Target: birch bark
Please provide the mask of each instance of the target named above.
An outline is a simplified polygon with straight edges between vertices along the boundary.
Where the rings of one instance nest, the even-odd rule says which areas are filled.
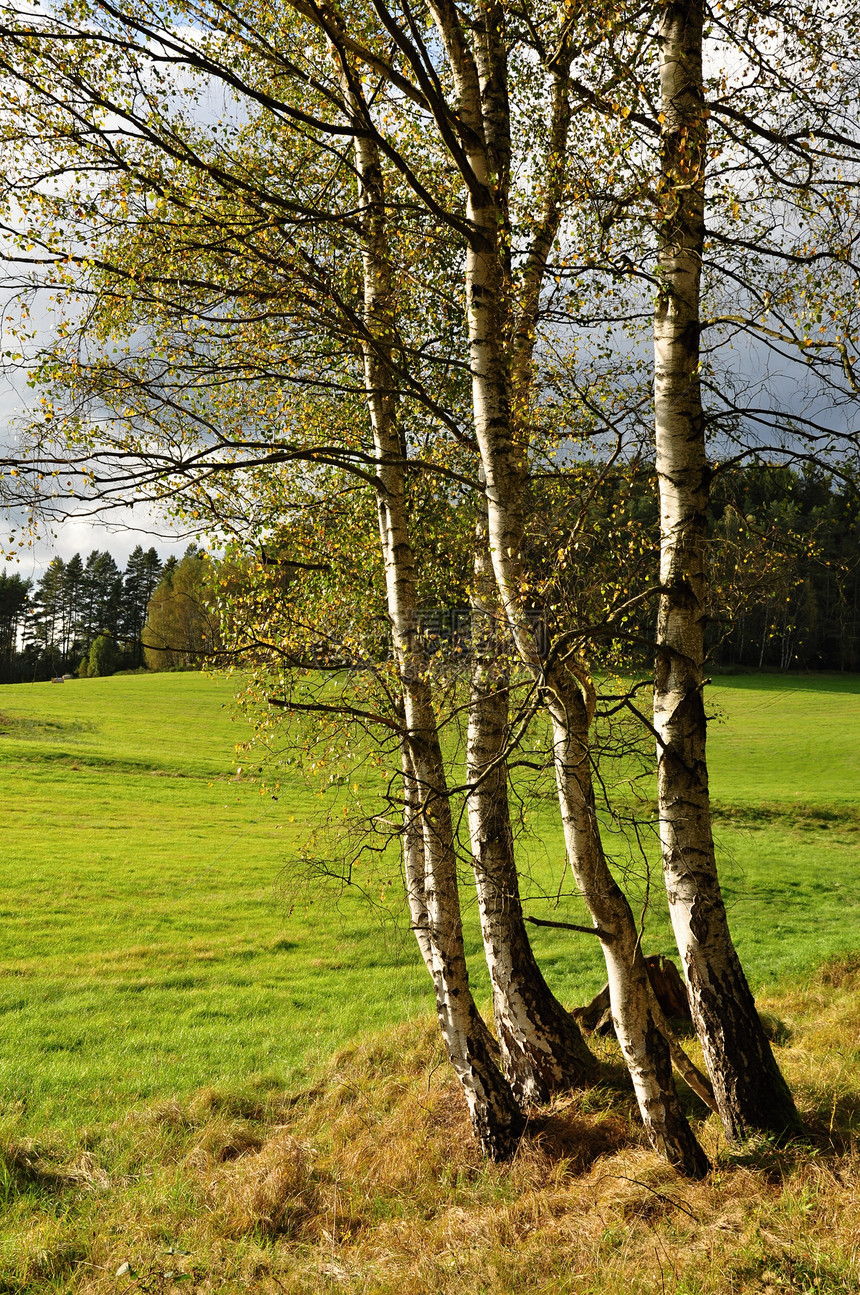
[[[709,479],[699,370],[700,282],[705,233],[705,170],[707,127],[702,68],[703,0],[678,0],[664,6],[660,30],[660,77],[663,118],[658,265],[661,285],[654,321],[656,454],[660,509],[662,593],[658,619],[653,722],[657,733],[659,817],[665,881],[672,921],[690,993],[691,1008],[726,1133],[733,1141],[758,1128],[779,1132],[798,1126],[798,1114],[763,1030],[731,937],[717,874],[709,797],[703,669],[707,587],[706,556]]]
[[[444,765],[430,689],[416,648],[417,606],[413,552],[408,533],[403,452],[396,416],[396,387],[391,356],[394,342],[392,285],[386,233],[384,179],[376,146],[359,118],[354,140],[363,235],[364,313],[368,337],[364,347],[364,375],[376,460],[376,499],[381,548],[384,562],[388,615],[405,713],[406,744],[409,764],[409,864],[413,871],[411,898],[423,923],[426,914],[426,937],[418,938],[423,956],[429,954],[439,1021],[446,1051],[463,1088],[475,1133],[485,1153],[496,1160],[512,1156],[525,1124],[510,1087],[492,1058],[485,1024],[477,1010],[469,986],[462,932],[453,831]],[[422,893],[413,870],[421,854],[415,832],[420,821],[424,868]],[[351,95],[349,76],[344,72],[345,91]]]
[[[486,517],[482,517],[477,525],[471,632],[472,672],[467,751],[468,812],[473,866],[475,873],[484,949],[493,993],[493,1006],[504,1072],[519,1100],[524,1104],[547,1102],[553,1093],[593,1080],[596,1065],[574,1020],[552,994],[538,966],[524,925],[508,800],[508,769],[505,752],[509,714],[508,665],[498,646],[500,627],[498,597],[487,545]]]
[[[404,796],[402,846],[404,880],[412,927],[421,955],[435,988],[438,974],[434,958],[429,914],[427,910],[425,853],[422,814],[423,797],[408,742],[404,740],[401,747],[402,779]],[[485,1023],[483,1017],[479,1015],[477,1024],[488,1053],[494,1058],[499,1055],[500,1049]]]
[[[403,817],[402,850],[404,881],[412,928],[424,963],[435,985],[435,972],[432,943],[430,937],[430,922],[427,910],[425,882],[425,856],[423,830],[421,818],[421,794],[408,742],[404,741],[401,750],[403,797]]]
[[[466,307],[469,335],[474,424],[485,475],[490,552],[500,600],[522,662],[541,686],[553,727],[556,778],[569,862],[596,926],[601,928],[616,1032],[633,1080],[643,1120],[652,1144],[683,1172],[700,1178],[709,1164],[680,1107],[672,1080],[669,1048],[650,1010],[648,978],[631,910],[611,874],[602,849],[591,780],[589,738],[593,693],[581,669],[555,656],[545,658],[532,631],[523,596],[522,544],[524,533],[523,502],[527,468],[525,443],[519,436],[512,401],[512,374],[528,365],[510,346],[513,297],[509,266],[507,173],[510,141],[503,8],[492,0],[479,7],[475,30],[476,52],[472,51],[455,7],[444,0],[429,0],[454,77],[463,147],[469,162],[467,213],[471,231],[466,260]],[[545,262],[538,249],[530,268],[534,276],[542,275]],[[538,291],[526,292],[536,312],[539,295]],[[535,320],[526,321],[525,336],[533,336]]]

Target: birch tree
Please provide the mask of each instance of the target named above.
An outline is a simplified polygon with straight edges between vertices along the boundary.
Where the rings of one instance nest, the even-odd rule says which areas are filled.
[[[715,600],[706,572],[707,512],[711,479],[720,463],[770,454],[802,461],[830,461],[837,474],[851,476],[846,457],[857,453],[857,441],[843,412],[857,392],[851,356],[856,349],[856,222],[846,206],[846,193],[857,181],[856,83],[851,41],[829,9],[742,4],[710,10],[711,68],[707,97],[703,71],[704,5],[661,5],[655,19],[616,8],[608,28],[639,27],[640,59],[624,61],[624,34],[607,33],[603,46],[616,74],[611,100],[592,77],[584,93],[606,118],[631,122],[627,149],[607,174],[591,242],[579,259],[605,281],[604,314],[627,322],[634,346],[648,302],[635,285],[650,280],[656,289],[654,389],[661,528],[660,611],[658,623],[654,723],[657,740],[660,830],[670,909],[690,988],[698,1028],[727,1135],[736,1139],[759,1127],[780,1133],[797,1127],[797,1112],[762,1029],[730,935],[719,887],[711,822],[705,750],[704,631]],[[748,380],[756,394],[744,397],[737,338],[764,367]],[[781,361],[790,374],[770,376],[768,366]]]
[[[469,989],[456,872],[456,856],[445,768],[432,699],[415,648],[418,607],[406,509],[402,443],[396,421],[396,391],[392,347],[395,330],[392,281],[385,229],[386,200],[379,153],[356,119],[354,140],[359,207],[363,228],[364,317],[369,335],[363,347],[366,390],[374,442],[377,510],[385,575],[387,607],[404,706],[404,773],[410,785],[405,800],[418,803],[423,853],[423,894],[419,899],[426,914],[431,966],[439,1020],[448,1055],[462,1084],[475,1130],[486,1152],[498,1160],[510,1157],[524,1125],[510,1089],[499,1074],[487,1044],[486,1032]],[[345,98],[356,117],[368,115],[346,58],[341,54]],[[408,848],[413,821],[406,823]]]
[[[549,75],[552,115],[546,156],[541,159],[547,179],[547,201],[526,256],[522,299],[515,299],[511,285],[510,220],[511,124],[504,8],[494,2],[477,6],[470,30],[453,4],[430,4],[451,71],[456,117],[449,103],[434,96],[431,102],[440,133],[449,130],[452,118],[458,134],[451,151],[465,182],[467,219],[465,281],[474,427],[486,482],[489,547],[501,605],[521,659],[538,684],[552,725],[556,779],[570,865],[593,919],[606,959],[616,1033],[631,1075],[651,1142],[685,1173],[703,1175],[708,1163],[683,1114],[672,1085],[669,1046],[654,1017],[646,969],[630,907],[609,870],[601,844],[590,771],[589,731],[594,709],[594,690],[584,665],[557,643],[542,653],[530,627],[523,595],[522,547],[524,536],[523,500],[528,473],[523,419],[542,279],[561,216],[558,183],[563,180],[570,106],[567,84],[572,53],[563,31]],[[401,34],[398,40],[416,65],[420,58]]]
[[[405,440],[398,416],[402,373],[394,350],[397,327],[386,226],[389,207],[373,119],[350,64],[351,53],[339,27],[332,22],[328,33],[340,63],[340,101],[328,93],[328,108],[337,110],[333,133],[351,141],[357,183],[363,302],[359,316],[345,306],[339,331],[360,347],[373,450],[359,474],[372,484],[376,496],[387,605],[403,706],[404,839],[407,886],[422,952],[433,976],[441,1025],[451,1058],[463,1083],[478,1135],[490,1155],[510,1155],[522,1126],[519,1113],[488,1052],[486,1032],[468,991],[456,886],[455,853],[445,771],[432,696],[415,645],[417,617],[413,555],[405,499]],[[522,1100],[542,1098],[591,1072],[593,1067],[575,1024],[557,1004],[536,969],[518,905],[510,899],[516,885],[506,804],[492,809],[507,854],[503,880],[481,859],[479,892],[493,956],[492,972],[497,1012],[511,1023],[502,1028],[504,1065]],[[130,375],[137,371],[135,355],[122,376],[103,366],[84,377],[79,357],[64,370],[81,389],[105,401],[121,393],[127,409],[137,399],[152,406],[154,387]],[[138,263],[133,279],[148,278],[150,319],[175,307],[177,282],[169,280],[174,306],[160,294],[166,282]],[[349,463],[351,454],[328,446],[323,452],[306,446],[286,452],[287,459]],[[145,188],[153,161],[133,162],[126,153],[121,171]],[[295,260],[305,292],[301,307],[306,319],[314,275],[300,256]],[[273,445],[255,448],[262,462],[276,463],[285,452]],[[176,416],[175,398],[163,386],[157,398],[170,418]],[[146,126],[150,145],[154,136],[153,120],[126,105],[124,111]],[[242,187],[234,175],[226,179],[221,158],[215,188]],[[473,717],[494,699],[477,691],[472,702]],[[111,328],[122,322],[126,307],[116,295]],[[219,448],[236,468],[235,449],[221,434]],[[242,467],[249,468],[256,452],[244,441]],[[158,188],[176,200],[177,188],[168,191],[163,167]],[[168,376],[171,367],[162,349],[157,366]],[[216,319],[223,336],[229,324],[221,313]],[[184,164],[197,160],[190,148],[180,158]],[[139,313],[142,301],[136,288],[133,296]],[[171,268],[176,262],[176,248],[169,250]],[[312,119],[325,133],[328,122]],[[492,896],[502,881],[507,891]],[[202,280],[193,285],[199,299]],[[112,271],[103,261],[100,274]]]
[[[493,990],[494,1012],[506,1072],[515,1091],[524,1101],[546,1101],[555,1092],[593,1073],[595,1065],[574,1022],[549,991],[528,941],[520,896],[508,798],[510,731],[509,683],[512,666],[507,647],[499,641],[506,636],[492,569],[485,509],[481,507],[476,528],[471,630],[472,671],[467,744],[468,819],[485,954]]]
[[[493,1155],[509,1154],[519,1118],[489,1062],[480,1025],[467,991],[457,908],[449,801],[432,703],[414,658],[414,574],[403,497],[403,454],[395,407],[406,376],[396,356],[382,215],[386,200],[379,186],[380,157],[397,170],[419,207],[457,233],[463,248],[473,427],[486,480],[488,542],[498,598],[511,637],[551,719],[559,799],[573,874],[588,904],[606,958],[618,1034],[651,1139],[681,1170],[701,1175],[708,1165],[681,1111],[671,1080],[670,1051],[653,1006],[639,938],[629,905],[611,873],[601,845],[589,763],[594,690],[574,637],[542,649],[530,628],[523,581],[524,496],[529,474],[526,423],[537,320],[548,257],[558,230],[566,173],[571,48],[564,25],[554,33],[552,54],[537,35],[532,40],[542,62],[536,99],[549,102],[548,126],[542,133],[543,167],[518,289],[513,291],[511,251],[511,114],[508,93],[509,61],[504,11],[496,5],[476,8],[474,29],[465,27],[457,10],[444,5],[431,11],[448,63],[450,85],[445,87],[412,19],[378,11],[385,32],[414,81],[396,69],[371,45],[359,46],[336,16],[312,15],[347,70],[356,56],[433,121],[440,148],[466,196],[462,212],[442,207],[422,176],[420,157],[406,154],[398,137],[382,132],[373,114],[362,107],[357,125],[351,108],[325,90],[326,110],[336,112],[327,132],[352,140],[358,181],[364,300],[358,329],[373,437],[372,467],[386,577],[387,603],[405,711],[404,775],[419,785],[424,886],[414,900],[426,912],[439,1015],[448,1048],[463,1083],[479,1135]],[[98,115],[106,109],[144,139],[142,165],[122,156],[122,184],[143,195],[148,187],[163,201],[166,171],[158,151],[218,189],[229,170],[223,150],[202,158],[192,130],[178,133],[147,86],[136,82],[132,98],[118,102],[111,86],[88,89],[78,60],[70,84],[96,107],[83,135],[75,124],[74,149],[103,143]],[[157,24],[143,35],[154,42],[153,65],[177,61],[237,88],[236,75]],[[472,801],[476,841],[482,831],[479,789],[491,725],[472,727],[471,753],[476,785]],[[320,121],[304,105],[273,100],[268,89],[255,88],[249,100],[308,128]],[[289,457],[310,459],[318,452],[264,443],[250,454],[259,464]],[[249,205],[253,223],[265,215],[258,195],[235,173],[229,181],[241,195],[240,224]],[[140,28],[139,20],[120,16],[118,40],[137,57],[151,54],[122,30]],[[415,795],[409,795],[406,827],[414,861],[419,858]],[[305,290],[320,283],[301,252],[291,262]],[[280,202],[277,223],[305,213]],[[227,210],[217,201],[211,227],[221,230]],[[215,446],[235,464],[235,449],[221,437]],[[47,49],[67,35],[63,29],[48,33]],[[359,103],[360,87],[351,81],[352,104]],[[240,43],[249,42],[249,29],[240,25]]]
[[[731,938],[717,874],[708,789],[704,687],[704,635],[707,602],[706,551],[710,470],[705,443],[705,419],[700,386],[700,281],[705,239],[705,177],[707,126],[702,64],[704,6],[699,0],[665,6],[659,31],[662,134],[658,263],[660,287],[654,325],[656,445],[661,534],[660,601],[653,718],[657,737],[660,834],[670,913],[687,980],[691,1006],[725,1129],[731,1138],[740,1138],[757,1128],[783,1132],[799,1125],[794,1102],[776,1063]]]
[[[208,43],[186,41],[163,16],[113,14],[110,42],[156,67],[175,64],[227,86],[254,107],[283,118],[315,140],[320,116],[301,95],[321,93],[326,105],[322,138],[346,140],[355,153],[354,167],[366,192],[370,174],[361,152],[375,149],[376,162],[398,176],[400,212],[423,213],[414,228],[427,228],[434,223],[447,231],[454,262],[462,264],[465,294],[463,356],[458,358],[450,327],[445,334],[446,360],[441,360],[441,348],[426,335],[405,351],[383,311],[375,327],[365,327],[362,319],[373,319],[373,302],[391,301],[399,288],[384,282],[387,261],[373,253],[371,207],[360,207],[359,225],[365,257],[362,272],[364,304],[347,326],[339,314],[336,335],[357,341],[364,360],[360,384],[371,410],[374,440],[370,454],[354,445],[349,449],[350,471],[374,472],[382,460],[387,472],[394,462],[394,434],[402,441],[398,401],[420,399],[433,418],[462,444],[467,455],[479,452],[484,478],[489,556],[495,584],[496,610],[502,615],[522,668],[541,701],[552,727],[559,801],[573,873],[591,909],[594,926],[606,957],[619,1036],[629,1064],[652,1139],[689,1172],[703,1172],[704,1160],[679,1112],[667,1071],[669,1051],[649,1002],[647,979],[633,917],[606,861],[600,838],[590,767],[595,691],[584,652],[592,634],[553,621],[552,592],[529,581],[525,551],[527,523],[526,502],[535,453],[534,414],[544,395],[534,373],[542,358],[537,339],[546,306],[551,259],[564,219],[573,221],[566,235],[570,244],[581,230],[571,216],[572,120],[587,122],[582,134],[590,149],[589,164],[596,171],[602,147],[600,122],[614,121],[610,153],[616,159],[625,152],[618,121],[641,131],[627,151],[629,167],[616,160],[606,171],[606,186],[585,183],[597,217],[594,236],[600,256],[567,261],[565,273],[600,273],[625,280],[630,264],[635,275],[654,253],[651,233],[632,248],[636,260],[621,260],[609,234],[614,223],[629,218],[629,229],[653,229],[652,193],[643,179],[650,161],[662,156],[658,203],[664,213],[656,241],[662,284],[679,268],[679,281],[695,294],[690,265],[695,259],[696,194],[686,202],[688,180],[696,191],[695,152],[701,145],[695,120],[690,138],[684,96],[677,96],[675,55],[662,59],[654,54],[659,42],[671,44],[677,9],[666,8],[658,43],[644,15],[619,15],[616,8],[588,15],[578,12],[563,22],[550,11],[508,12],[503,5],[478,4],[466,12],[444,2],[430,7],[431,37],[410,11],[392,11],[378,4],[372,12],[350,13],[348,22],[334,11],[295,7],[285,40],[277,24],[223,11],[189,10],[206,28],[228,28],[242,54],[239,72],[235,59],[228,69],[219,61],[221,32]],[[137,100],[115,102],[99,85],[91,102],[100,112],[111,111],[149,151],[144,165],[129,168],[127,156],[122,158],[131,195],[152,192],[155,205],[164,198],[165,158],[187,170],[187,176],[220,193],[227,180],[231,202],[216,199],[206,219],[228,258],[206,288],[230,294],[227,281],[240,263],[245,274],[260,273],[252,258],[238,250],[240,241],[254,243],[265,263],[272,263],[272,239],[289,229],[293,238],[301,220],[312,218],[307,202],[284,201],[275,184],[249,184],[249,166],[235,167],[222,146],[204,156],[192,130],[179,131],[161,113],[145,77],[134,90],[147,107],[141,117]],[[477,853],[483,849],[482,840],[505,843],[494,827],[481,828],[491,823],[480,803],[485,770],[503,767],[498,738],[502,723],[478,706],[471,744],[472,814]],[[434,860],[428,854],[428,829],[417,832],[422,796],[442,790],[445,783],[424,781],[435,769],[432,751],[419,768],[413,751],[402,755],[403,776],[416,784],[406,799],[404,831],[409,840],[414,875],[436,876]],[[224,437],[216,443],[225,463],[261,466],[284,460],[345,462],[343,447],[277,444],[264,437],[253,448],[243,441],[240,451]],[[602,62],[595,52],[616,42],[619,27],[630,26],[630,70],[637,75],[643,58],[649,72],[661,73],[666,105],[648,104],[648,76],[643,82],[646,103],[622,104],[620,91],[632,81],[609,56]],[[432,385],[415,376],[432,353],[438,362],[435,374],[456,372],[471,385],[471,408],[466,429],[435,399]],[[350,86],[360,117],[344,103],[342,85],[337,93],[319,78],[319,59],[332,57],[318,49],[311,66],[305,65],[307,32],[320,34],[331,45],[344,68],[360,68]],[[380,538],[390,572],[387,586],[400,624],[399,635],[407,634],[409,597],[397,612],[398,568],[391,553],[401,545],[399,523],[392,532],[387,502]],[[307,242],[288,263],[303,292],[320,301],[335,287],[335,278],[320,276],[308,259]],[[658,340],[686,367],[688,389],[692,348],[689,334],[675,347],[669,335],[673,292],[661,293],[657,324]],[[355,234],[356,224],[348,209],[338,211],[332,188],[323,186],[327,238],[337,229]],[[247,70],[258,56],[282,69],[276,94],[268,81],[248,85]],[[531,112],[542,120],[527,164],[514,144]],[[415,902],[432,926],[433,892],[415,885]],[[676,268],[672,222],[691,225],[690,242],[685,231]],[[90,93],[79,59],[69,84],[77,95]],[[662,631],[661,671],[668,655],[676,656],[665,614]],[[533,612],[538,612],[552,632],[543,642],[533,632]],[[725,1097],[723,1114],[730,1128],[754,1121],[733,1114]],[[675,545],[678,529],[673,520],[664,526],[666,554]],[[657,730],[663,722],[662,698],[669,686],[661,675],[658,681]],[[202,474],[218,457],[207,448],[193,467]],[[659,363],[658,403],[674,358]],[[401,640],[399,669],[407,670],[411,650],[408,637]],[[99,133],[97,115],[86,120],[86,147]],[[613,191],[618,173],[634,176],[628,190]],[[64,38],[62,32],[41,35],[41,51]],[[175,189],[178,205],[191,203],[193,186],[187,183],[182,193]],[[425,133],[426,149],[414,147],[416,122]],[[36,37],[18,32],[13,37],[29,49]],[[674,468],[667,472],[661,447],[661,476],[675,483]],[[46,251],[56,256],[58,244],[55,237],[46,241]],[[502,698],[506,687],[497,682],[489,692]],[[141,302],[139,282],[127,300]],[[244,146],[248,148],[248,133],[234,126]],[[378,214],[390,199],[380,197],[373,209]],[[693,428],[697,414],[688,410],[683,416]],[[302,314],[308,344],[314,332]],[[96,32],[90,34],[97,47],[106,37]],[[392,478],[383,491],[403,488]],[[725,108],[726,120],[733,121],[734,105]],[[430,716],[415,699],[416,715]],[[230,239],[224,236],[225,221],[232,222]],[[676,208],[672,185],[683,195]],[[484,683],[478,675],[474,695],[478,696]],[[442,822],[442,837],[448,841],[449,826]],[[678,508],[666,498],[666,514]],[[170,263],[173,274],[178,260],[174,250]],[[307,368],[294,381],[307,381]],[[691,506],[695,512],[702,500],[698,495]],[[453,304],[449,295],[447,308],[450,321]],[[670,583],[664,607],[672,600]],[[439,957],[428,943],[431,960]],[[73,147],[82,148],[80,132]],[[842,356],[836,339],[833,353]],[[824,344],[815,342],[816,357]],[[649,136],[650,151],[641,144]],[[362,88],[362,77],[373,90]],[[667,775],[671,762],[662,761]],[[216,326],[216,311],[208,323]],[[306,164],[313,172],[308,150]],[[744,118],[741,129],[751,130]],[[307,312],[307,296],[300,309]],[[292,98],[282,87],[290,85]]]
[[[660,287],[655,322],[656,442],[661,524],[661,595],[654,704],[663,860],[673,925],[687,976],[693,1010],[726,1132],[735,1139],[759,1128],[781,1133],[797,1128],[799,1117],[764,1034],[730,935],[718,881],[709,802],[704,697],[704,632],[711,600],[706,565],[707,517],[714,453],[707,448],[708,423],[702,399],[700,334],[705,326],[712,334],[731,321],[796,364],[802,364],[819,390],[819,413],[806,420],[773,396],[770,411],[751,409],[734,437],[747,454],[756,420],[780,430],[778,452],[803,458],[835,450],[837,458],[851,452],[851,439],[840,432],[820,400],[826,387],[840,404],[853,384],[841,348],[856,337],[852,306],[838,312],[856,237],[846,216],[844,187],[859,160],[850,104],[851,66],[830,12],[808,13],[784,6],[776,16],[753,5],[716,20],[742,68],[758,67],[746,86],[743,72],[719,69],[709,96],[705,94],[702,57],[705,8],[699,2],[665,5],[659,33],[662,128],[658,265]],[[702,266],[725,247],[728,273],[751,299],[749,315],[739,311],[737,296],[727,311],[702,311],[700,288]],[[718,173],[720,160],[759,174],[765,193],[741,205]],[[814,341],[807,320],[834,309],[835,333],[820,325]],[[710,116],[714,118],[710,190],[706,190]],[[815,287],[799,270],[805,263],[820,279]],[[815,165],[802,157],[812,146],[820,153]],[[781,226],[776,213],[782,208],[789,220]]]

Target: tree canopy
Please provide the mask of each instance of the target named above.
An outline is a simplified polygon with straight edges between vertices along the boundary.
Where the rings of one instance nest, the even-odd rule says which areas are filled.
[[[5,593],[0,622],[3,627],[3,682],[44,679],[77,670],[82,659],[88,659],[92,645],[99,635],[106,635],[115,643],[114,669],[135,669],[143,664],[142,640],[148,605],[163,566],[155,547],[147,550],[138,544],[129,557],[123,572],[108,551],[92,550],[85,561],[78,552],[66,560],[56,555],[35,583],[3,573],[1,589]]]
[[[716,873],[705,760],[704,637],[714,600],[705,544],[710,514],[730,572],[733,510],[719,484],[744,482],[740,463],[816,464],[832,496],[855,481],[857,84],[856,17],[822,3],[624,6],[457,4],[254,7],[195,0],[175,6],[75,5],[41,14],[3,9],[7,230],[23,293],[48,290],[60,302],[54,339],[35,356],[44,405],[32,446],[13,469],[48,509],[74,488],[99,506],[132,494],[158,500],[226,540],[240,580],[222,579],[222,609],[247,654],[279,679],[273,706],[373,732],[397,752],[396,805],[406,893],[445,1041],[485,1151],[509,1156],[522,1133],[521,1096],[579,1080],[590,1065],[576,1033],[543,993],[524,938],[507,792],[510,765],[529,762],[530,734],[550,732],[540,763],[553,770],[570,866],[606,961],[616,1030],[652,1144],[685,1173],[701,1177],[708,1165],[670,1082],[670,1062],[708,1093],[668,1030],[652,992],[633,912],[604,848],[597,806],[595,722],[626,712],[656,744],[665,878],[696,1023],[728,1137],[797,1124],[731,943]],[[457,805],[465,809],[501,1049],[501,1072],[467,984],[458,895]],[[656,660],[653,726],[635,703],[637,688],[601,695],[594,662],[630,665],[635,650]],[[660,537],[634,524],[635,482],[655,463]],[[444,628],[428,651],[427,612],[460,603],[465,631]],[[310,699],[291,683],[311,671],[339,686]],[[12,362],[32,363],[26,317]],[[465,776],[445,743],[460,724]],[[168,618],[180,567],[155,607]],[[773,467],[775,490],[808,478]],[[58,602],[60,642],[70,633]]]

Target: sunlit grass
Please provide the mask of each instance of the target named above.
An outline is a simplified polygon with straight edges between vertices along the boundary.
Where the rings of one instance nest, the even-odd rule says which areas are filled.
[[[0,911],[0,1001],[4,1045],[0,1053],[1,1106],[31,1131],[117,1117],[143,1100],[173,1097],[212,1083],[298,1082],[356,1034],[423,1013],[430,1008],[429,986],[404,921],[396,885],[371,896],[297,887],[291,861],[332,800],[287,768],[275,798],[245,776],[237,782],[235,744],[249,734],[244,720],[232,716],[236,681],[195,674],[132,676],[0,689],[0,786],[7,811],[2,843],[4,885]],[[722,718],[713,724],[711,746],[718,846],[731,920],[745,965],[758,987],[808,972],[825,958],[858,943],[858,811],[850,796],[858,784],[860,680],[831,678],[798,680],[766,676],[720,681],[709,693]],[[543,796],[527,805],[529,833],[519,841],[529,913],[575,921],[585,916],[564,875],[562,841],[552,800]],[[551,985],[569,1005],[584,1002],[605,978],[598,947],[588,937],[534,928],[534,944]],[[672,950],[652,837],[643,835],[652,866],[645,941],[649,952]],[[644,861],[612,832],[606,838],[639,906],[649,894]],[[487,993],[473,901],[464,886],[464,905],[473,978],[479,998]]]
[[[860,1282],[860,975],[857,958],[837,963],[765,1003],[784,1023],[779,1059],[798,1097],[808,1132],[788,1148],[763,1140],[726,1148],[715,1119],[688,1098],[691,1115],[714,1171],[701,1184],[681,1180],[646,1147],[630,1092],[617,1086],[618,1056],[614,1040],[594,1041],[608,1070],[603,1081],[534,1113],[514,1162],[500,1167],[483,1162],[469,1133],[464,1106],[430,1017],[366,1036],[328,1060],[313,1084],[286,1092],[273,1084],[211,1085],[178,1099],[142,1102],[109,1125],[24,1138],[11,1119],[0,1132],[0,1185],[5,1225],[0,1251],[0,1291],[23,1295],[46,1291],[102,1295],[119,1291],[242,1290],[310,1295],[337,1290],[363,1295],[458,1295],[462,1292],[591,1295],[815,1295],[853,1295]]]
[[[408,933],[386,924],[349,896],[293,907],[283,866],[320,802],[300,780],[281,788],[277,801],[250,782],[236,781],[235,743],[246,736],[244,722],[233,720],[230,681],[188,674],[116,678],[5,689],[0,696],[4,749],[0,786],[10,813],[3,835],[4,883],[0,929],[0,1008],[4,1025],[0,1072],[4,1105],[25,1112],[30,1124],[78,1122],[83,1112],[108,1116],[145,1097],[263,1073],[287,1081],[357,1032],[424,1010],[425,996]]]

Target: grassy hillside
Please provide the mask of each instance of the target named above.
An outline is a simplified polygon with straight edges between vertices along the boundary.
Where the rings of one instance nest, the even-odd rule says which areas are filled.
[[[860,1161],[856,1148],[860,1102],[860,978],[857,941],[860,679],[731,678],[711,688],[713,781],[721,861],[736,937],[765,1009],[781,1020],[779,1056],[809,1126],[809,1138],[779,1152],[765,1141],[734,1152],[724,1146],[714,1119],[687,1097],[715,1172],[700,1186],[681,1182],[646,1149],[613,1040],[595,1041],[606,1065],[599,1085],[535,1114],[512,1166],[482,1164],[468,1132],[461,1098],[441,1052],[426,982],[404,924],[383,916],[394,890],[370,907],[353,894],[297,890],[290,863],[329,804],[328,795],[288,774],[274,797],[237,773],[236,745],[248,732],[232,714],[232,681],[191,674],[111,678],[0,689],[0,782],[5,805],[0,973],[0,1295],[240,1291],[424,1295],[518,1292],[587,1295],[849,1294],[860,1286]],[[565,890],[560,835],[548,797],[526,806],[532,831],[521,843],[532,913],[577,919],[578,901],[538,899]],[[599,955],[587,938],[540,930],[535,945],[556,991],[569,1003],[583,1001],[603,980]],[[647,867],[610,836],[633,894],[645,900]],[[648,951],[672,947],[661,902],[646,920]],[[486,990],[472,905],[466,904],[474,980]],[[646,827],[644,852],[656,863]]]
[[[2,845],[5,884],[0,937],[0,991],[5,1045],[0,1056],[0,1093],[29,1125],[77,1122],[83,1109],[115,1112],[151,1095],[266,1073],[286,1080],[368,1025],[378,1026],[424,1009],[425,997],[409,943],[349,900],[290,910],[282,868],[294,842],[320,803],[300,782],[283,789],[277,802],[249,782],[236,781],[235,743],[248,735],[243,721],[231,719],[233,688],[228,680],[181,674],[123,677],[5,688],[0,695],[2,758],[0,783],[8,814]]]
[[[0,929],[0,1007],[4,1026],[0,1070],[2,1106],[24,1131],[114,1117],[143,1100],[190,1092],[204,1084],[237,1084],[252,1078],[291,1084],[315,1072],[323,1059],[362,1030],[407,1019],[430,1009],[428,988],[408,931],[354,896],[328,891],[297,894],[288,863],[329,800],[295,776],[282,783],[277,801],[249,780],[237,781],[235,744],[248,736],[244,721],[233,718],[231,680],[183,673],[6,687],[0,691],[0,783],[7,812],[2,844],[4,891]],[[858,942],[858,818],[860,679],[764,677],[720,680],[711,690],[713,784],[723,873],[738,945],[757,985],[803,973]],[[522,842],[530,913],[582,920],[581,905],[568,895],[556,909],[546,897],[566,889],[561,838],[552,804],[544,798],[529,807],[532,835]],[[588,938],[543,930],[535,932],[535,945],[554,989],[570,1004],[583,1001],[603,983],[602,959]],[[648,920],[648,951],[672,949],[656,875],[657,899]],[[646,894],[645,866],[609,837],[638,903]],[[478,995],[487,993],[473,907],[466,896],[469,945]]]
[[[435,1024],[428,1018],[365,1037],[331,1059],[314,1085],[286,1093],[263,1082],[241,1090],[211,1085],[183,1098],[141,1103],[113,1124],[27,1138],[0,1129],[0,1188],[5,1220],[0,1242],[0,1291],[5,1295],[109,1295],[241,1292],[299,1295],[664,1295],[852,1295],[860,1288],[860,965],[856,958],[829,965],[804,984],[764,1003],[784,1021],[779,1057],[808,1126],[805,1138],[780,1149],[765,1140],[727,1149],[715,1118],[690,1103],[698,1135],[712,1159],[713,1171],[701,1184],[681,1180],[647,1148],[613,1040],[593,1041],[604,1064],[601,1082],[534,1113],[516,1156],[509,1166],[483,1163],[468,1129],[462,1096],[442,1056]]]

